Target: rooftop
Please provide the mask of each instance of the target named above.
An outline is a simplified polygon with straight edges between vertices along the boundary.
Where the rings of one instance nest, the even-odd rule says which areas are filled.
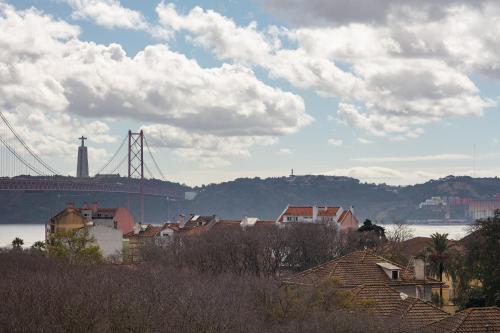
[[[313,206],[289,206],[282,215],[293,216],[313,216]],[[317,207],[318,209],[318,216],[336,216],[337,213],[340,208],[338,207],[330,207],[324,206],[326,207]]]
[[[484,308],[470,308],[457,313],[454,315],[440,320],[428,325],[424,328],[423,332],[449,332],[472,333],[487,333],[500,332],[500,308],[496,307],[488,307]]]
[[[382,284],[387,284],[392,286],[409,284],[424,283],[424,281],[419,281],[415,279],[413,268],[403,267],[369,251],[356,251],[346,255],[294,275],[282,281],[287,284],[308,285],[314,285],[323,280],[331,278],[336,279],[343,287],[352,288],[360,285],[377,283]],[[399,270],[398,279],[391,279],[380,265],[382,263],[389,264]],[[427,277],[425,283],[438,285],[442,283],[434,279]]]
[[[442,319],[450,317],[448,313],[438,308],[430,303],[414,297],[411,297],[392,288],[387,285],[373,284],[365,284],[351,290],[351,295],[355,301],[361,301],[361,307],[365,310],[369,311],[372,315],[380,319],[389,318],[393,319],[398,327],[398,331],[410,331]]]

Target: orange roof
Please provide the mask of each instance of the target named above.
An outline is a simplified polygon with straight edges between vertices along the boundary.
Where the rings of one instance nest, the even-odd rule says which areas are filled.
[[[283,215],[292,216],[312,216],[313,214],[313,206],[289,206],[283,214]],[[318,207],[318,216],[334,216],[338,213],[339,207]]]
[[[183,231],[183,235],[190,236],[197,236],[207,231],[208,230],[208,226],[206,225],[202,226],[194,227],[191,228],[185,229],[180,229],[180,231]]]
[[[318,216],[335,216],[340,208],[338,207],[318,207]]]
[[[287,208],[287,209],[283,214],[283,215],[298,216],[312,216],[312,207],[293,207],[291,206]]]

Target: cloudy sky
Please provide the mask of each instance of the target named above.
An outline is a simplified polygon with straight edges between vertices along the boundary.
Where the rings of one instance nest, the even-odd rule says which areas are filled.
[[[264,177],[287,175],[293,167],[296,174],[327,174],[353,176],[364,181],[409,184],[449,175],[499,176],[500,172],[500,5],[499,1],[465,0],[228,0],[224,1],[40,0],[0,0],[0,108],[33,149],[65,174],[75,174],[77,138],[81,135],[89,136],[90,170],[95,173],[119,146],[128,129],[144,129],[167,179],[193,185],[254,176]],[[473,149],[475,144],[476,161],[474,170]]]

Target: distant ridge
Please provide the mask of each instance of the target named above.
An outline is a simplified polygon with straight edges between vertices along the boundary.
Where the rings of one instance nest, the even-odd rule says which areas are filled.
[[[362,182],[353,178],[337,176],[309,175],[302,176],[259,178],[240,178],[230,181],[196,187],[191,187],[176,183],[148,180],[160,186],[167,186],[184,191],[194,191],[198,193],[195,198],[182,204],[167,202],[162,198],[146,197],[146,220],[151,223],[161,223],[167,220],[174,220],[179,213],[216,214],[224,218],[237,219],[247,215],[266,219],[275,219],[286,205],[340,205],[345,207],[354,206],[357,215],[360,219],[369,218],[376,221],[390,223],[396,220],[404,220],[414,217],[419,203],[433,196],[452,196],[475,199],[491,198],[500,192],[500,178],[474,178],[466,176],[451,176],[414,185],[404,186],[395,186]],[[102,206],[124,206],[128,204],[128,195],[97,193],[5,192],[0,191],[0,213],[2,217],[1,223],[43,223],[54,213],[61,209],[70,201],[80,204],[84,202],[99,201]],[[105,181],[120,181],[121,178],[105,179]],[[130,208],[135,209],[134,199]]]

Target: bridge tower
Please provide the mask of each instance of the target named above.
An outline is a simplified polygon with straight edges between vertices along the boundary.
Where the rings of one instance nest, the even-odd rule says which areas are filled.
[[[144,175],[144,134],[142,129],[140,132],[133,132],[129,129],[128,136],[128,179],[135,178],[140,179],[140,191],[139,195],[140,199],[140,223],[144,223],[144,189],[143,185]]]

